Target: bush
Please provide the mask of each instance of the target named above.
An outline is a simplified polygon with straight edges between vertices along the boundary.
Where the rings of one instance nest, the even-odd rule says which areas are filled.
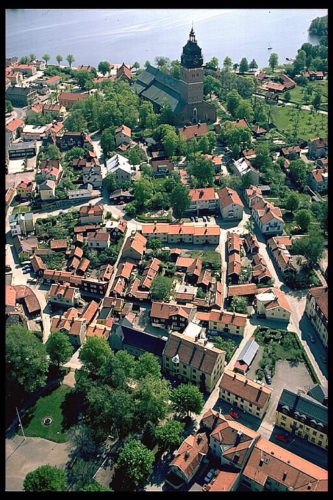
[[[264,377],[264,371],[260,369],[259,368],[256,372],[256,375],[259,380],[262,380]]]

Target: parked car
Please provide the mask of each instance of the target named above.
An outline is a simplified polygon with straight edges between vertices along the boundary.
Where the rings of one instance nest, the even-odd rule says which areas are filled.
[[[238,412],[234,410],[231,409],[229,412],[229,415],[236,419],[240,418],[240,416]]]
[[[289,438],[285,435],[280,433],[275,433],[274,435],[275,439],[279,440],[280,441],[285,443],[289,442]]]
[[[315,337],[312,335],[310,337],[310,341],[313,343],[317,342],[316,341]]]
[[[207,220],[206,216],[202,216],[203,222],[207,222]]]
[[[39,315],[36,319],[35,317],[35,322],[38,323],[42,323],[42,319]]]
[[[27,280],[27,283],[34,284],[38,283],[37,282],[37,279],[31,278]]]
[[[23,272],[23,274],[27,274],[30,273],[30,269],[24,269]]]
[[[207,215],[206,218],[207,218],[207,222],[210,222],[210,216]]]
[[[272,379],[271,381],[271,377],[269,373],[265,373],[265,379],[268,385],[269,384],[270,386]]]
[[[195,222],[195,218],[193,216],[189,219],[193,222]]]
[[[196,216],[194,218],[196,223],[197,221],[198,223],[198,217]]]

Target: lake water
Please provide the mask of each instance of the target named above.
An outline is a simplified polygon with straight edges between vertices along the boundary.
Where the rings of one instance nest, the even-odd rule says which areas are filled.
[[[6,9],[6,57],[21,56],[33,53],[39,58],[47,52],[51,57],[49,62],[55,64],[57,53],[63,56],[63,64],[67,64],[65,57],[69,52],[75,56],[74,66],[82,64],[96,66],[104,59],[114,63],[133,63],[137,60],[142,66],[147,59],[153,64],[156,56],[165,56],[171,59],[179,59],[193,22],[196,37],[199,45],[202,49],[205,62],[216,56],[222,65],[224,58],[228,56],[238,64],[243,56],[250,62],[254,57],[259,67],[267,66],[270,52],[278,53],[280,63],[286,63],[286,57],[295,57],[297,51],[304,42],[318,43],[315,38],[309,38],[308,29],[312,19],[326,15],[328,9],[140,9]]]

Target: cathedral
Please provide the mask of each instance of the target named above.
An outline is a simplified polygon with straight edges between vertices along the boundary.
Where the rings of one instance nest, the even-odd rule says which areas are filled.
[[[152,66],[148,66],[146,70],[141,73],[133,85],[133,90],[140,96],[152,102],[155,111],[158,112],[163,104],[168,103],[175,114],[177,121],[177,125],[187,125],[194,124],[199,122],[216,121],[216,111],[213,105],[203,100],[203,87],[204,73],[202,52],[197,43],[194,32],[192,27],[190,32],[189,39],[183,49],[181,57],[180,76],[179,80]]]

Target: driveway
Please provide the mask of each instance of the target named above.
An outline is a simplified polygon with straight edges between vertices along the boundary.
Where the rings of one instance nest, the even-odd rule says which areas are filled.
[[[21,436],[16,435],[13,439],[6,439],[6,473],[5,471],[6,482],[5,491],[23,491],[23,482],[26,475],[41,465],[49,464],[64,469],[68,458],[68,454],[67,443],[55,443],[42,438],[28,437],[25,439]]]

